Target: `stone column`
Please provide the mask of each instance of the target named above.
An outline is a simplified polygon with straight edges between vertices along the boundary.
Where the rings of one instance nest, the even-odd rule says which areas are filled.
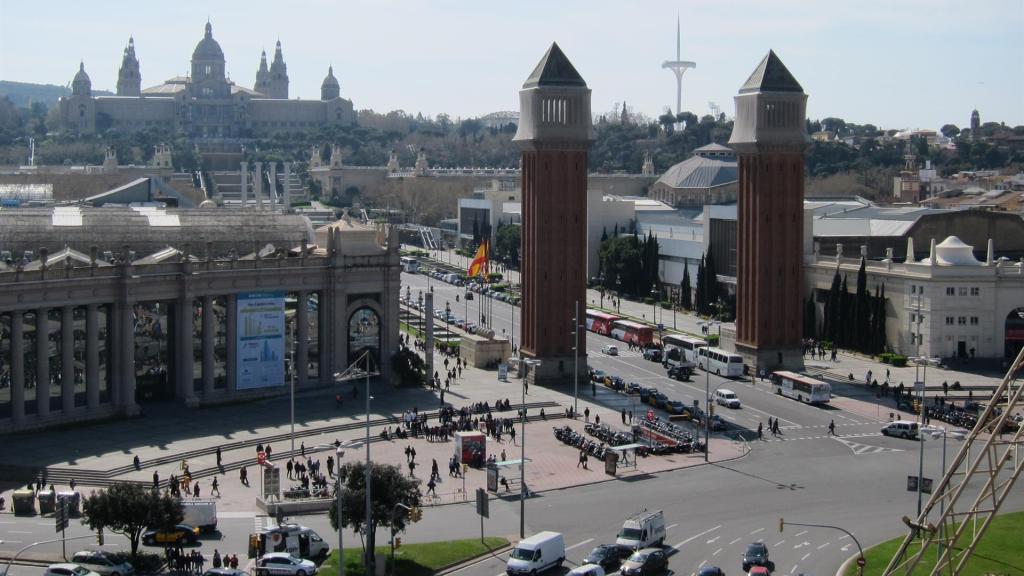
[[[309,337],[308,330],[308,292],[304,290],[298,292],[296,306],[296,342],[292,344],[296,345],[295,366],[292,368],[297,370],[297,381],[300,386],[307,384],[308,370]]]
[[[227,390],[229,394],[233,393],[236,389],[237,375],[236,376],[237,353],[237,296],[231,293],[227,297],[226,338],[227,349],[226,360]]]
[[[254,194],[256,197],[256,209],[262,209],[263,205],[262,201],[263,191],[263,174],[262,170],[263,164],[262,162],[255,162],[254,187]]]
[[[176,308],[177,316],[176,352],[177,380],[176,387],[178,400],[188,403],[194,402],[195,398],[194,385],[194,327],[192,319],[193,310],[191,298],[183,297],[178,299]]]
[[[12,417],[15,423],[22,421],[25,415],[24,396],[24,340],[23,327],[24,315],[23,311],[16,310],[11,312],[11,387]]]
[[[248,195],[248,163],[243,161],[241,164],[241,189],[240,196],[241,206],[243,209],[247,207]]]
[[[216,326],[212,296],[204,296],[202,302],[202,369],[203,395],[207,398],[213,394],[214,390],[215,364],[214,351]]]
[[[290,210],[290,188],[291,162],[283,162],[283,176],[282,197],[283,209],[284,213],[288,213]]]
[[[268,201],[268,209],[273,210],[277,201],[276,197],[277,177],[277,166],[276,162],[271,162],[269,165],[269,190],[267,195]]]
[[[119,401],[129,415],[138,414],[138,408],[136,402],[135,344],[134,339],[134,328],[132,312],[133,302],[125,301],[118,305],[120,313],[117,330],[121,332],[121,359],[119,366],[122,376],[122,382]]]
[[[99,337],[98,304],[88,304],[86,315],[86,374],[87,406],[91,411],[99,406],[100,399],[99,364]]]
[[[74,334],[74,307],[66,304],[62,307],[61,324],[61,335],[62,345],[61,349],[62,387],[62,409],[65,414],[69,414],[74,410],[75,404]]]
[[[44,307],[36,310],[36,383],[37,413],[41,418],[49,415],[50,409],[49,391],[50,385],[49,356],[49,328],[48,315],[49,309]]]

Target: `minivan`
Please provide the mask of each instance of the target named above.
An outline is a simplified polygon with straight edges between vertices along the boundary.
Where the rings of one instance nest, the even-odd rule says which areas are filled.
[[[565,546],[562,534],[555,532],[545,531],[524,539],[519,542],[513,550],[507,561],[506,572],[509,576],[528,575],[533,576],[550,568],[561,566],[565,559]]]
[[[916,439],[918,435],[918,423],[914,421],[901,420],[897,420],[889,423],[881,429],[882,435],[898,437],[906,439]]]
[[[715,391],[714,395],[716,403],[728,407],[726,408],[738,409],[741,407],[741,403],[736,393],[728,389],[723,388]]]

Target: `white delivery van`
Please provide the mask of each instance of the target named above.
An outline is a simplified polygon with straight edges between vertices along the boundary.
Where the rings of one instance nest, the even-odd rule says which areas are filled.
[[[327,558],[330,548],[320,535],[310,528],[295,524],[286,524],[269,528],[258,534],[250,535],[250,549],[256,554],[250,554],[251,558],[274,552],[287,552],[299,558],[308,559]]]
[[[562,534],[555,532],[545,531],[524,539],[519,542],[513,550],[507,562],[506,571],[509,576],[534,575],[553,567],[560,567],[565,559],[565,546]]]
[[[652,546],[659,546],[663,544],[666,533],[663,511],[649,511],[645,510],[626,519],[617,536],[616,545],[625,553]]]
[[[189,499],[183,499],[181,502],[184,516],[182,522],[184,524],[199,528],[201,532],[208,533],[215,532],[217,528],[217,509],[215,500]]]
[[[886,436],[892,436],[907,439],[916,439],[918,435],[918,423],[914,421],[901,420],[897,420],[889,423],[881,429],[881,433]]]

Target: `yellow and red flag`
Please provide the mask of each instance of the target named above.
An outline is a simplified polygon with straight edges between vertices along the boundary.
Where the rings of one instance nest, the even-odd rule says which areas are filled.
[[[470,278],[484,275],[488,266],[488,261],[489,257],[488,250],[488,244],[486,241],[481,243],[477,251],[470,264],[467,274]]]

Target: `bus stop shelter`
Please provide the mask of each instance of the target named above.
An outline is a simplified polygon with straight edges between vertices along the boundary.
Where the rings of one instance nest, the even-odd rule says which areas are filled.
[[[617,454],[618,458],[617,466],[621,468],[631,467],[635,470],[637,467],[636,450],[644,447],[642,444],[634,443],[624,445],[611,447],[608,449]]]
[[[521,469],[524,460],[518,459],[493,462],[487,466],[487,490],[491,492],[498,493],[502,487],[507,492],[518,492],[522,474],[514,474],[514,478],[511,478],[506,475],[506,471]],[[505,483],[499,488],[500,480],[505,478]],[[530,459],[526,459],[525,462],[530,462]]]

